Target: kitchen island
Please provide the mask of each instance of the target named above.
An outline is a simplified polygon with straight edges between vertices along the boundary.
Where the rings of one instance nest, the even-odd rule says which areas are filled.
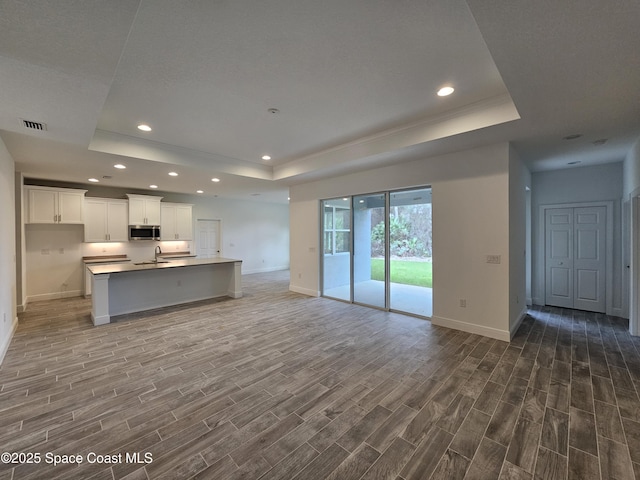
[[[111,322],[112,317],[126,314],[202,300],[226,296],[239,299],[242,295],[241,278],[241,260],[222,258],[183,258],[168,261],[161,259],[157,262],[87,266],[92,276],[92,320],[95,325],[103,325]]]

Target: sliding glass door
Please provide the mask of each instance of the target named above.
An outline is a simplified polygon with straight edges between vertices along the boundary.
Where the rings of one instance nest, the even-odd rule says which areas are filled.
[[[380,308],[387,308],[386,291],[386,194],[381,194],[353,196],[353,301],[359,303]]]
[[[325,200],[321,203],[322,212],[323,250],[322,278],[323,295],[351,302],[351,201],[350,197]]]
[[[389,221],[390,225],[390,283],[390,309],[428,317],[432,316],[432,215],[431,188],[391,192],[390,199]]]
[[[432,316],[432,211],[431,188],[425,187],[409,190],[376,193],[321,201],[323,242],[322,275],[322,295],[354,303],[426,317]]]

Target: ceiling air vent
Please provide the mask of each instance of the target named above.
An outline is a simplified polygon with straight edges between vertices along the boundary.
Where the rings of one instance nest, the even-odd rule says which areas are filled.
[[[22,120],[24,128],[42,131],[46,131],[47,127],[45,123],[26,120]]]

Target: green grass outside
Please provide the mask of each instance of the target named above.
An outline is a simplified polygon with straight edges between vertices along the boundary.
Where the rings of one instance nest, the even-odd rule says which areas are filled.
[[[401,260],[391,260],[390,266],[391,270],[391,282],[394,283],[432,288],[432,262],[421,262]],[[384,281],[384,259],[371,259],[371,279]]]

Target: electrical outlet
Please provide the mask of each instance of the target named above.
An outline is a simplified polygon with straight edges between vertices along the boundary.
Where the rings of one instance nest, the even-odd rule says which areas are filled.
[[[460,299],[460,307],[462,308],[466,308],[467,305],[466,300],[467,299]]]
[[[501,255],[487,255],[486,258],[486,263],[493,264],[500,264],[501,262]]]

